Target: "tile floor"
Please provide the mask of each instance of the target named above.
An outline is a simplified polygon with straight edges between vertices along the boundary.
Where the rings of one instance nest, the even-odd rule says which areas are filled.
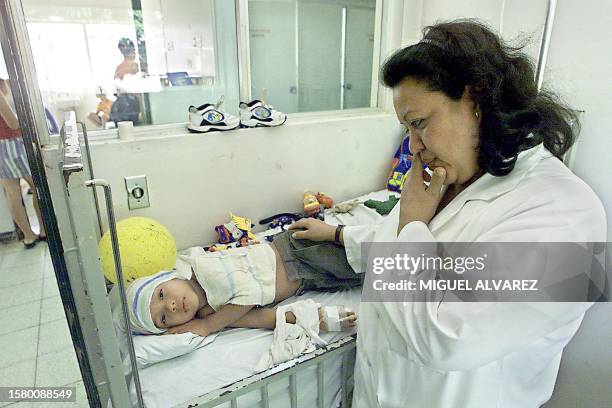
[[[46,386],[76,386],[76,402],[66,403],[30,402],[4,403],[0,402],[0,407],[8,406],[12,408],[53,406],[53,408],[68,407],[88,407],[87,398],[66,321],[48,248],[46,243],[40,243],[33,249],[25,250],[21,243],[13,241],[9,243],[0,243],[0,387],[11,386],[41,387]]]

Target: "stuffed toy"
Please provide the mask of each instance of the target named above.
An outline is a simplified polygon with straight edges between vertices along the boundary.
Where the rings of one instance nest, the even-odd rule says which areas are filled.
[[[400,199],[399,197],[392,196],[390,195],[387,201],[379,201],[370,199],[364,202],[364,205],[369,208],[371,208],[381,215],[388,215]]]
[[[353,214],[350,212],[354,209],[358,207],[361,202],[356,199],[351,201],[337,204],[331,209],[330,208],[329,213],[334,214],[342,214],[347,213],[352,216]]]

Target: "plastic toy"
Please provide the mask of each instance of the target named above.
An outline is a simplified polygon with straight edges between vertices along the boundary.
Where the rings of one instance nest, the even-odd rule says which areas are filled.
[[[304,218],[304,216],[300,214],[286,213],[281,213],[274,215],[261,220],[259,222],[260,225],[268,224],[268,228],[272,229],[275,228],[280,227],[282,231],[286,231],[285,227],[302,218]]]
[[[124,283],[128,285],[138,278],[150,275],[163,270],[169,270],[175,267],[177,254],[177,250],[174,238],[164,226],[153,219],[142,217],[132,217],[117,222],[117,230],[120,252],[122,271],[124,278]],[[102,270],[107,279],[116,284],[118,283],[109,231],[107,231],[100,241],[98,246]]]
[[[387,183],[387,189],[391,191],[400,192],[407,177],[407,174],[412,164],[408,157],[411,153],[409,150],[409,134],[407,133],[403,139],[394,156],[392,161],[391,170],[388,176]]]
[[[252,234],[251,229],[253,226],[250,219],[234,215],[230,211],[230,220],[228,223],[216,226],[215,229],[218,235],[218,241],[222,244],[228,244],[234,242],[238,242],[240,246],[245,246],[249,244],[249,240],[254,240],[255,236]]]
[[[329,212],[333,214],[342,214],[347,213],[351,215],[351,211],[357,207],[361,202],[357,200],[352,201],[336,204]]]
[[[315,197],[316,197],[317,201],[325,207],[325,209],[329,209],[329,208],[333,207],[334,203],[333,198],[324,194],[325,193],[319,192],[318,192]]]
[[[389,196],[388,200],[384,201],[370,200],[365,201],[364,204],[366,207],[371,208],[381,215],[386,215],[390,213],[394,207],[401,198],[390,195]]]
[[[313,216],[317,214],[321,211],[320,204],[316,197],[314,193],[310,191],[306,191],[303,196],[303,211],[306,216]]]

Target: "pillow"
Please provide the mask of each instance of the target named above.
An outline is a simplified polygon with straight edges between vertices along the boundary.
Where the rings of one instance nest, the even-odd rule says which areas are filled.
[[[182,333],[184,334],[166,335],[137,335],[133,337],[134,348],[135,350],[138,368],[142,368],[155,363],[171,359],[188,353],[198,348],[203,347],[211,343],[216,337],[218,333],[203,337],[190,333]],[[127,359],[124,358],[124,365],[129,363],[129,354],[126,354]]]
[[[399,192],[401,193],[402,189],[407,173],[411,166],[411,162],[407,159],[410,154],[409,147],[409,133],[406,133],[396,152],[392,161],[391,171],[390,172],[387,181],[387,189],[390,191]]]
[[[134,335],[133,338],[134,349],[138,368],[143,368],[150,365],[186,354],[198,348],[203,347],[214,341],[218,333],[203,337],[190,333],[172,335]],[[122,310],[120,304],[119,289],[116,284],[109,294],[113,320],[115,330],[120,346],[120,351],[126,373],[131,369],[129,357],[129,352],[124,321],[122,317]]]

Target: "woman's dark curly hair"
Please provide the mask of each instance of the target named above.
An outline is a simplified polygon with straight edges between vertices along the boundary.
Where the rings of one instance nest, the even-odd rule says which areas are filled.
[[[505,176],[513,170],[519,153],[542,142],[547,149],[560,159],[573,143],[575,138],[572,124],[579,129],[576,113],[565,105],[551,92],[537,90],[532,61],[521,51],[522,46],[513,47],[506,44],[484,24],[476,20],[463,19],[425,27],[423,40],[417,44],[399,50],[386,61],[381,70],[382,82],[389,87],[395,87],[404,79],[408,77],[425,82],[430,90],[442,92],[455,101],[460,99],[467,84],[471,89],[471,95],[481,112],[480,135],[478,162],[481,169],[495,176]]]

